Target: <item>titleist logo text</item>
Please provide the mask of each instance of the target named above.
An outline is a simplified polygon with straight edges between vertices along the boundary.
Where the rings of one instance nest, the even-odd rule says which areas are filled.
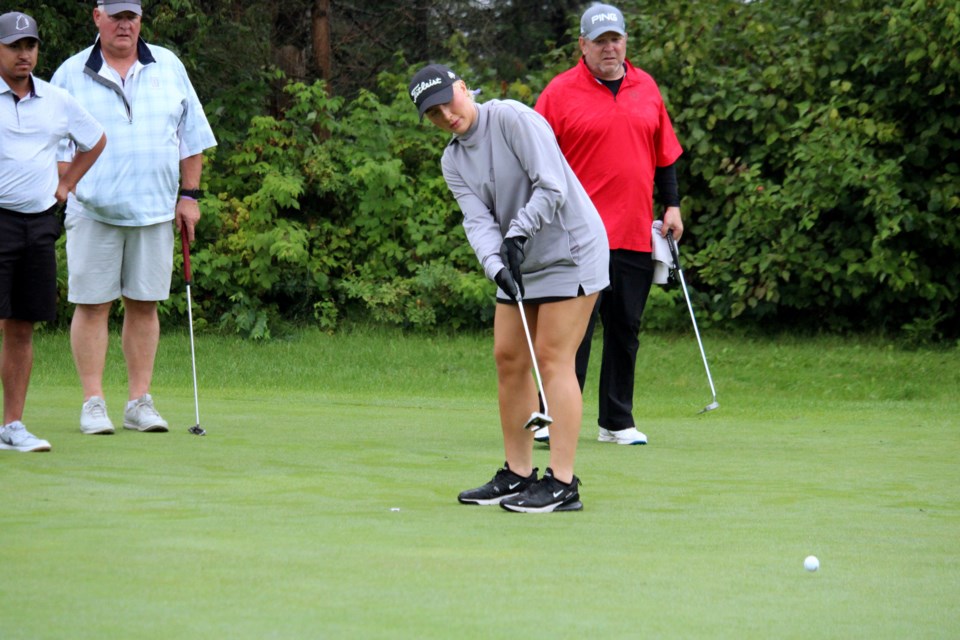
[[[416,102],[421,93],[426,90],[441,83],[443,78],[438,77],[431,80],[422,82],[412,89],[410,93],[412,100]]]

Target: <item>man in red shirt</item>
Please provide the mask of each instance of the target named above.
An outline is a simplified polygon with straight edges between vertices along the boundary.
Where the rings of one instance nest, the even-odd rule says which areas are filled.
[[[576,66],[556,76],[543,91],[535,107],[551,124],[563,153],[599,211],[606,229],[610,248],[610,288],[602,293],[597,306],[603,326],[603,351],[600,377],[598,426],[600,441],[622,444],[646,444],[648,437],[637,429],[632,413],[635,368],[641,318],[653,277],[651,229],[654,218],[654,186],[663,209],[663,236],[670,230],[678,241],[683,231],[675,164],[682,152],[657,84],[650,75],[626,61],[627,36],[622,13],[612,5],[594,4],[582,15],[579,45],[583,56]],[[582,391],[585,379],[596,313],[577,354],[577,374]],[[538,439],[549,437],[540,430]]]

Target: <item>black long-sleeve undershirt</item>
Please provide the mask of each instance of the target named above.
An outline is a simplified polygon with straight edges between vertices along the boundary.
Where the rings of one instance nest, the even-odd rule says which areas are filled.
[[[664,207],[680,207],[680,201],[676,169],[676,163],[672,164],[664,167],[657,167],[655,171],[654,180],[657,195],[657,199]]]

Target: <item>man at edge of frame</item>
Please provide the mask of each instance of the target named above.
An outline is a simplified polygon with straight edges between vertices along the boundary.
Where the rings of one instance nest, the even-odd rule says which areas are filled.
[[[58,209],[102,153],[107,143],[103,128],[72,96],[32,75],[39,58],[40,41],[38,25],[32,17],[22,12],[8,12],[0,16],[0,327],[2,334],[0,353],[0,373],[3,389],[3,419],[0,425],[0,450],[27,452],[51,451],[50,443],[33,435],[23,423],[27,393],[34,361],[33,338],[35,322],[55,321],[57,308],[57,279],[56,244],[61,232]],[[57,149],[62,139],[71,139],[78,149],[73,161],[58,175]]]

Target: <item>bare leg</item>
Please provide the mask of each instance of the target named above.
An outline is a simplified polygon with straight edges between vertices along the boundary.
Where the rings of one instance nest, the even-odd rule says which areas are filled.
[[[112,302],[98,304],[77,304],[71,324],[71,345],[76,366],[83,390],[84,402],[93,396],[104,397],[102,382],[109,337],[108,332],[109,315]]]
[[[582,397],[575,369],[575,362],[577,350],[584,336],[597,296],[593,294],[563,301],[532,306],[528,312],[528,320],[534,327],[534,344],[550,413],[554,421],[550,426],[550,466],[556,479],[569,484],[574,474],[574,462],[582,418]]]
[[[151,383],[156,355],[159,343],[160,328],[156,301],[138,301],[124,298],[124,319],[122,339],[123,350],[127,364],[129,393],[129,400],[137,399],[149,392]]]
[[[3,387],[3,425],[15,421],[22,420],[33,361],[32,336],[34,326],[32,322],[6,318],[2,323],[3,329],[2,347],[0,347],[0,375]]]
[[[533,469],[532,456],[533,434],[523,428],[531,413],[538,409],[536,384],[530,373],[532,365],[518,308],[512,305],[496,304],[494,331],[494,355],[497,368],[499,407],[506,459],[511,470],[521,476],[529,476]]]

